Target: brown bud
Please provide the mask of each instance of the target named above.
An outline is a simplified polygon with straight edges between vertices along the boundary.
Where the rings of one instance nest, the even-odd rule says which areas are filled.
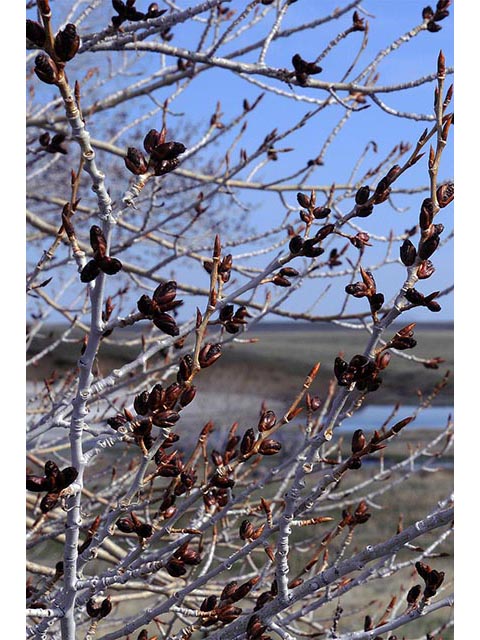
[[[95,604],[95,602],[93,598],[91,598],[87,601],[86,605],[86,609],[88,616],[92,618],[96,618],[99,616],[100,612],[100,605]]]
[[[316,207],[312,212],[315,219],[326,219],[331,212],[331,209],[327,207]]]
[[[276,286],[287,287],[291,286],[291,282],[286,277],[279,275],[281,274],[277,274],[272,278],[272,283],[276,285]]]
[[[74,24],[67,24],[64,29],[58,32],[55,38],[54,45],[55,53],[60,60],[64,62],[71,60],[76,54],[80,45],[80,39],[78,35]]]
[[[440,25],[435,22],[431,20],[431,21],[428,22],[427,26],[427,30],[430,32],[434,33],[439,31],[442,29],[441,25]]]
[[[317,232],[315,236],[316,241],[320,241],[324,239],[329,235],[333,233],[335,229],[335,225],[333,224],[326,224],[321,227]]]
[[[367,186],[362,186],[356,193],[355,197],[355,201],[357,205],[363,205],[368,201],[370,194],[370,188]]]
[[[147,172],[148,166],[147,162],[142,152],[137,149],[133,147],[128,147],[127,154],[124,159],[125,165],[127,169],[135,175],[141,175]]]
[[[107,248],[107,243],[103,232],[101,228],[97,225],[93,225],[90,229],[90,243],[94,253],[94,257],[98,262],[102,258],[106,256]]]
[[[403,243],[400,248],[400,257],[402,262],[406,267],[411,266],[415,262],[416,256],[416,250],[414,245],[409,239],[405,239]]]
[[[82,282],[87,283],[93,281],[100,273],[100,268],[98,262],[94,260],[91,260],[85,265],[80,274],[80,278]]]
[[[158,328],[163,332],[173,337],[179,335],[179,329],[174,318],[166,313],[155,313],[153,318],[153,322],[157,328]]]
[[[49,483],[47,478],[33,475],[26,475],[26,489],[33,492],[42,492],[49,489]]]
[[[366,245],[370,246],[369,243],[370,236],[367,233],[363,232],[359,232],[354,236],[350,238],[350,240],[351,244],[357,248],[361,249],[362,248]]]
[[[218,619],[223,623],[227,624],[233,621],[242,613],[242,609],[238,607],[232,605],[228,605],[218,610]]]
[[[394,433],[398,433],[414,419],[413,415],[408,417],[396,423],[392,428],[392,432]]]
[[[229,582],[228,582],[223,589],[220,596],[220,600],[222,601],[230,599],[231,595],[235,592],[236,588],[237,590],[238,582],[234,580]]]
[[[383,370],[387,367],[390,362],[391,358],[391,354],[387,352],[382,352],[377,356],[375,364],[379,370]]]
[[[211,479],[211,484],[219,488],[223,489],[232,488],[235,484],[234,479],[227,476],[218,472],[215,472]]]
[[[254,430],[251,428],[245,432],[240,445],[240,450],[242,455],[246,455],[250,453],[254,447],[255,441],[255,437]]]
[[[425,298],[423,294],[422,294],[414,288],[410,288],[405,291],[405,298],[412,304],[416,306],[424,306]]]
[[[435,272],[435,268],[433,264],[430,260],[424,260],[419,266],[417,270],[417,275],[418,279],[427,279]]]
[[[172,141],[170,142],[166,142],[154,147],[151,151],[151,161],[157,162],[162,161],[170,161],[175,160],[177,156],[183,153],[187,148],[181,143]]]
[[[103,618],[105,617],[111,612],[112,608],[111,599],[109,595],[108,597],[103,600],[100,606],[99,617],[99,618]]]
[[[185,389],[180,397],[179,403],[182,408],[186,406],[192,402],[195,397],[196,393],[196,387],[192,385]]]
[[[56,479],[56,488],[59,492],[64,489],[74,482],[78,475],[78,471],[73,467],[66,467],[57,474]]]
[[[420,229],[425,230],[429,228],[433,221],[434,213],[434,206],[433,202],[431,198],[427,198],[422,202],[421,209],[419,219]]]
[[[368,295],[369,291],[368,287],[364,283],[356,282],[358,283],[353,283],[345,286],[345,292],[350,295],[356,298],[360,298],[364,297]]]
[[[364,631],[369,631],[373,629],[373,623],[372,619],[370,615],[366,615],[364,621]]]
[[[237,602],[246,596],[250,592],[260,579],[257,575],[255,578],[251,578],[246,582],[245,582],[235,589],[233,593],[230,594],[230,598],[231,602]]]
[[[190,378],[191,374],[193,370],[193,359],[191,355],[187,354],[180,360],[179,367],[179,371],[177,375],[177,380],[180,382],[184,381]]]
[[[46,37],[45,29],[37,22],[32,20],[26,19],[26,37],[35,45],[41,48],[44,46]]]
[[[152,301],[148,295],[144,294],[140,298],[137,302],[137,307],[140,312],[146,316],[150,316],[154,313],[155,307]]]
[[[155,176],[160,176],[172,171],[178,167],[179,163],[178,157],[172,159],[159,161],[152,158],[150,161],[149,166],[151,166],[154,171]]]
[[[279,274],[282,276],[292,277],[296,277],[300,275],[298,271],[295,269],[291,267],[285,267],[280,270]]]
[[[264,632],[267,628],[265,624],[263,623],[258,615],[252,615],[248,621],[246,630],[247,634],[247,640],[256,640],[261,637]]]
[[[418,251],[418,255],[421,260],[426,260],[431,257],[438,247],[440,242],[440,237],[436,234],[434,234],[422,241],[421,242]]]
[[[176,296],[177,290],[177,281],[166,281],[168,282],[161,283],[155,290],[152,297],[155,302],[161,307],[173,301]]]
[[[164,405],[168,409],[172,409],[175,405],[183,390],[183,387],[178,382],[174,382],[165,389]]]
[[[268,431],[274,427],[276,422],[276,416],[274,412],[270,410],[265,410],[267,411],[263,411],[258,424],[258,431],[263,432]]]
[[[58,70],[56,65],[52,59],[46,54],[43,53],[36,56],[35,61],[35,66],[34,70],[36,74],[39,79],[47,84],[56,84],[58,77]]]
[[[139,394],[135,397],[133,405],[136,412],[140,415],[147,415],[149,408],[148,404],[149,392],[145,390]]]
[[[310,199],[306,194],[299,192],[297,194],[297,201],[300,206],[306,209],[309,209],[311,205]]]
[[[59,498],[59,494],[55,492],[47,493],[43,498],[40,503],[40,511],[44,514],[52,510],[57,506]]]
[[[420,585],[417,584],[410,589],[407,594],[407,604],[412,605],[416,603],[420,595],[422,589]]]
[[[143,143],[145,151],[150,154],[154,149],[165,142],[166,134],[166,130],[164,127],[161,132],[156,131],[158,130],[153,129],[148,132],[145,137]]]
[[[166,571],[173,577],[179,577],[183,575],[187,572],[184,562],[172,556],[168,561],[165,566]]]
[[[297,254],[301,252],[302,251],[304,242],[301,236],[297,235],[293,236],[289,243],[289,249],[292,254]]]
[[[251,539],[254,533],[254,528],[250,521],[248,520],[243,520],[240,526],[239,533],[239,535],[242,540],[246,540]]]
[[[121,518],[116,521],[116,525],[119,530],[124,533],[133,533],[135,529],[135,525],[133,521],[130,517],[123,517],[125,518]]]
[[[273,439],[267,439],[262,441],[259,447],[259,453],[265,456],[274,455],[278,453],[281,449],[281,444],[277,441]]]
[[[354,433],[352,437],[352,441],[351,445],[352,453],[358,453],[363,450],[366,445],[366,439],[364,433],[361,429],[357,429]]]
[[[454,183],[447,183],[438,187],[436,194],[438,204],[440,208],[444,208],[453,201],[454,197]]]
[[[102,272],[108,275],[114,275],[120,271],[123,267],[121,261],[116,258],[106,256],[101,258],[97,263]]]
[[[215,608],[218,601],[218,600],[217,596],[213,595],[211,595],[205,598],[200,606],[200,610],[206,612],[211,611]]]
[[[202,368],[206,368],[210,366],[217,360],[221,357],[222,353],[222,349],[220,344],[211,344],[207,343],[201,350],[199,356],[199,363]]]

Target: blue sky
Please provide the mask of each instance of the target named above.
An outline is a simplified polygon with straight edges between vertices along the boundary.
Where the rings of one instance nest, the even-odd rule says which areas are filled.
[[[370,140],[377,143],[377,154],[370,147],[360,173],[374,166],[400,141],[414,143],[428,123],[396,118],[373,106],[354,115],[329,147],[323,167],[318,167],[309,182],[324,184],[346,181],[360,153]],[[261,90],[223,70],[215,69],[201,75],[172,105],[172,109],[185,115],[175,119],[176,129],[193,122],[200,130],[209,119],[219,98],[225,115],[239,112],[243,98],[255,99]],[[378,83],[383,85],[408,81],[435,71],[438,52],[443,49],[448,66],[453,66],[453,6],[450,17],[441,22],[443,29],[438,33],[424,32],[384,60],[379,67],[380,77]],[[380,50],[421,21],[422,2],[407,0],[400,3],[375,0],[366,0],[361,5],[369,15],[362,14],[370,23],[369,42],[353,76]],[[285,146],[295,146],[294,152],[280,155],[278,163],[271,163],[259,172],[258,178],[266,181],[288,174],[307,158],[316,156],[331,129],[344,114],[343,106],[335,105],[317,116],[312,122],[285,142]],[[289,38],[273,42],[266,62],[279,67],[290,67],[292,55],[298,52],[307,60],[314,59],[336,33],[350,25],[352,10],[337,21]],[[303,115],[311,106],[267,94],[249,124],[242,146],[252,150],[273,127],[287,126]],[[390,229],[399,232],[416,225],[420,205],[426,193],[407,198],[395,197],[393,202],[402,212],[395,212],[386,204],[377,207],[374,214],[362,223],[365,229],[378,235],[388,235]],[[244,199],[253,206],[247,220],[254,228],[263,229],[278,225],[285,213],[278,199],[248,192]],[[388,105],[401,110],[432,114],[434,85],[431,83],[415,89],[381,96]],[[361,41],[362,33],[354,33],[322,61],[323,71],[318,78],[335,81],[342,75]],[[292,7],[283,24],[285,28],[328,14],[340,4],[335,0],[298,0]],[[449,286],[452,281],[453,259],[453,243],[449,243],[433,256],[437,272],[420,289],[426,293]],[[394,294],[405,273],[400,264],[385,268],[377,284],[387,298]],[[453,316],[453,296],[442,298],[442,312],[434,315],[425,309],[412,310],[410,317],[416,320],[451,320]],[[399,187],[410,187],[427,184],[428,176],[425,158],[396,182]],[[319,293],[318,279],[294,294],[287,308],[303,305]],[[194,41],[199,30],[189,24],[174,28],[175,44],[186,47]],[[453,127],[450,142],[443,156],[440,181],[453,178]],[[190,284],[205,285],[205,274],[186,267],[180,269],[179,277]],[[338,297],[324,296],[316,313],[333,314],[338,308]],[[384,246],[366,249],[365,266],[373,265],[383,257]],[[446,228],[444,236],[452,229],[453,204],[438,216]],[[250,30],[243,39],[245,43],[265,37],[265,24]],[[153,107],[146,97],[131,104],[136,114]],[[126,186],[107,181],[113,196],[119,196]],[[116,143],[125,148],[133,143],[130,130]],[[363,301],[351,300],[348,307],[351,312],[363,310]],[[296,91],[316,97],[325,97],[324,93],[307,88]],[[93,136],[100,133],[94,116],[89,124]],[[145,65],[157,65],[158,56],[145,56]],[[154,96],[161,101],[171,93],[168,87]],[[234,0],[229,6],[238,12],[246,3]],[[295,192],[285,196],[289,204],[296,205]],[[244,212],[232,210],[228,215],[245,216]],[[228,45],[218,53],[222,56],[233,47]],[[184,8],[195,3],[185,1],[178,4]],[[144,127],[158,126],[158,121],[153,120]],[[348,201],[341,206],[345,212],[351,206]],[[258,56],[258,50],[249,55],[252,61]],[[98,64],[99,59],[97,54],[91,58]],[[143,7],[142,0],[137,0],[137,6]]]

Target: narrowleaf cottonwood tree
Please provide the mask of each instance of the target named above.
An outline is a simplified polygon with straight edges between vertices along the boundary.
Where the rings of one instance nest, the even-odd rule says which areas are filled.
[[[322,637],[344,639],[447,638],[452,626],[452,573],[445,549],[452,532],[453,504],[450,487],[440,499],[434,487],[453,439],[452,421],[421,445],[387,456],[448,383],[442,354],[417,355],[414,313],[437,313],[451,287],[435,283],[437,258],[451,238],[452,179],[442,170],[442,157],[453,129],[451,70],[442,51],[442,25],[449,24],[449,0],[422,9],[392,1],[374,18],[358,0],[335,6],[310,0],[215,0],[149,3],[138,0],[40,1],[27,4],[27,160],[28,296],[27,363],[30,371],[43,370],[41,385],[32,385],[27,408],[27,638],[63,638],[209,640]],[[280,411],[259,403],[256,420],[234,414],[224,398],[222,425],[195,411],[207,381],[213,399],[223,378],[222,357],[229,348],[256,350],[247,333],[266,317],[340,326],[365,335],[362,350],[348,354],[339,341],[336,358],[320,364],[316,351],[322,333],[311,331],[311,369],[293,381],[297,389]],[[387,423],[345,433],[362,404],[379,393],[401,359],[408,361],[413,377],[437,372],[436,381],[407,416],[399,403]],[[428,40],[431,70],[426,76],[381,80],[382,65],[422,39]],[[373,53],[367,44],[387,13],[411,18],[409,30]],[[409,138],[386,151],[379,131],[360,131],[367,108]],[[398,512],[395,496],[416,480],[430,502],[424,514]],[[75,355],[75,366],[47,373],[51,354],[63,347]],[[334,180],[321,181],[345,134],[349,149]],[[327,372],[330,384],[316,393],[319,370]],[[411,96],[409,108],[393,106],[396,96]],[[428,91],[428,103],[416,102],[417,89]],[[275,217],[254,214],[265,209],[278,212]],[[107,352],[124,360],[112,366]]]

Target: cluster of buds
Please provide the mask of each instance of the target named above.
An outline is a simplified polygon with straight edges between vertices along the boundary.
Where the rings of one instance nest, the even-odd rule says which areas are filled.
[[[248,541],[252,541],[258,539],[263,532],[265,528],[265,524],[262,524],[258,527],[256,529],[249,519],[246,519],[241,522],[239,529],[239,536],[241,540]]]
[[[380,370],[386,366],[382,359],[377,357],[375,362],[360,354],[356,354],[348,363],[340,357],[336,357],[334,365],[334,374],[337,379],[339,386],[351,387],[355,382],[356,387],[359,391],[372,392],[377,390],[382,382],[382,380],[379,376]]]
[[[199,552],[189,548],[189,543],[186,542],[169,558],[165,565],[166,571],[173,577],[180,577],[188,571],[186,566],[195,566],[201,563],[201,556]]]
[[[64,67],[65,63],[72,59],[78,51],[80,44],[80,38],[77,32],[74,24],[67,24],[64,29],[59,31],[55,37],[53,51],[51,51],[51,56],[46,53],[41,53],[36,56],[34,71],[38,78],[43,82],[47,84],[56,84],[60,78],[60,70]],[[46,33],[44,27],[37,22],[31,20],[27,20],[26,25],[27,38],[35,45],[43,49],[46,44]]]
[[[185,152],[186,148],[182,143],[174,141],[166,142],[166,137],[167,131],[164,126],[160,132],[154,129],[150,130],[145,137],[143,143],[144,149],[149,155],[148,162],[143,153],[134,147],[128,147],[127,154],[124,159],[127,169],[135,175],[142,175],[150,171],[156,176],[160,176],[172,171],[179,165],[179,160],[178,156]]]
[[[257,452],[261,455],[266,456],[277,454],[281,449],[281,443],[272,438],[266,438],[262,435],[275,427],[277,423],[277,419],[275,413],[271,410],[264,409],[261,414],[257,426],[259,434],[256,436],[253,428],[248,429],[243,436],[240,446],[241,455],[245,458],[250,457],[253,452]]]
[[[360,17],[359,13],[356,10],[353,14],[352,19],[352,26],[351,30],[354,31],[364,31],[366,30],[365,23],[364,19]]]
[[[200,611],[204,614],[201,618],[200,625],[204,627],[219,623],[228,624],[236,619],[242,613],[242,609],[232,604],[224,604],[220,602],[217,596],[212,595],[205,598],[200,607]]]
[[[355,195],[355,215],[362,218],[367,217],[373,212],[373,204],[370,200],[370,186],[361,186],[357,191]]]
[[[155,290],[151,298],[144,293],[137,302],[137,309],[147,318],[151,319],[156,327],[168,335],[175,336],[179,335],[179,330],[175,320],[167,311],[171,311],[184,303],[180,300],[175,300],[177,291],[177,285],[176,281],[167,281],[159,285]]]
[[[422,260],[428,260],[438,248],[440,241],[440,236],[444,229],[444,224],[432,224],[433,215],[431,213],[433,206],[432,202],[428,197],[422,205],[422,210],[420,216],[420,225],[422,232],[418,248],[418,257]]]
[[[451,4],[451,0],[439,0],[436,5],[435,12],[431,6],[427,6],[423,8],[422,12],[422,16],[423,20],[427,21],[427,29],[431,32],[438,32],[442,27],[437,23],[449,16],[448,8]]]
[[[83,268],[80,275],[81,281],[85,283],[93,281],[102,272],[108,275],[113,275],[119,272],[122,268],[122,263],[116,258],[111,257],[107,255],[107,242],[101,228],[94,224],[90,230],[90,242],[93,252],[93,259],[88,262]]]
[[[350,507],[342,511],[342,519],[340,525],[341,527],[347,526],[352,528],[360,524],[364,524],[370,519],[371,515],[368,511],[368,506],[365,500],[361,500],[355,509],[353,514]]]
[[[379,180],[375,189],[374,193],[372,197],[373,204],[379,204],[387,200],[391,192],[390,186],[395,180],[398,176],[401,171],[400,165],[394,165],[387,173],[386,175]]]
[[[405,291],[405,298],[414,306],[424,306],[428,308],[431,312],[438,312],[442,309],[440,305],[435,299],[440,293],[440,291],[436,291],[426,296],[425,296],[414,288],[410,288]]]
[[[246,317],[252,317],[245,306],[241,306],[234,312],[234,305],[228,304],[220,309],[219,320],[227,333],[234,334],[239,332],[242,326],[247,324]]]
[[[242,609],[233,604],[247,596],[254,586],[259,582],[260,578],[257,576],[239,585],[237,581],[231,581],[226,584],[219,597],[212,595],[205,598],[200,607],[200,611],[211,614],[202,618],[201,626],[205,627],[210,626],[218,622],[227,623],[234,620],[242,613]],[[250,636],[257,638],[258,636]]]
[[[78,471],[73,467],[67,467],[61,470],[54,461],[48,460],[44,466],[44,475],[40,476],[31,474],[27,474],[26,479],[26,489],[33,492],[47,492],[40,502],[40,511],[45,514],[57,506],[60,495],[62,491],[74,482],[78,475]]]
[[[354,236],[349,236],[349,241],[355,248],[363,250],[364,246],[372,246],[369,242],[370,238],[369,234],[365,232],[359,232]]]
[[[291,282],[288,277],[296,277],[300,275],[298,271],[291,267],[284,267],[276,274],[272,277],[271,281],[274,285],[282,287],[287,287],[291,286]]]
[[[174,382],[164,389],[161,384],[155,384],[150,393],[146,390],[137,395],[134,400],[134,409],[139,415],[151,417],[154,425],[162,427],[168,428],[178,421],[179,415],[173,409],[178,405],[178,411],[192,402],[196,393],[195,386],[185,387],[177,382]]]
[[[445,576],[444,572],[433,569],[428,565],[419,561],[415,563],[415,567],[418,573],[425,583],[425,588],[423,594],[424,599],[426,600],[434,596],[442,584]]]
[[[111,17],[112,24],[115,28],[119,28],[123,22],[127,21],[136,22],[150,19],[157,18],[164,14],[166,10],[160,10],[157,3],[150,4],[146,13],[138,11],[135,6],[135,0],[126,0],[126,3],[121,0],[112,0],[112,5],[118,15]]]
[[[230,279],[233,260],[232,254],[226,254],[220,261],[218,265],[218,275],[223,283],[227,283]],[[211,274],[213,267],[213,263],[210,259],[203,262],[203,266],[207,273]]]
[[[366,271],[360,266],[360,271],[362,278],[362,282],[358,282],[350,284],[345,287],[345,292],[350,295],[356,298],[361,298],[365,297],[368,299],[371,311],[372,314],[376,314],[381,308],[384,302],[384,295],[381,293],[377,293],[375,280],[372,273],[370,271]]]
[[[95,603],[95,600],[92,598],[89,599],[86,605],[86,610],[89,617],[98,620],[106,617],[112,610],[112,605],[110,595],[99,604]]]
[[[292,62],[294,69],[294,75],[299,85],[306,86],[309,76],[317,74],[322,71],[322,67],[313,62],[306,62],[297,52],[292,58]]]
[[[141,539],[145,539],[151,537],[153,533],[153,528],[150,524],[142,522],[132,510],[129,516],[123,517],[116,521],[116,525],[119,530],[124,533],[134,533]]]
[[[387,433],[381,433],[376,429],[368,442],[362,429],[357,429],[352,436],[351,447],[352,454],[348,460],[347,465],[349,469],[359,469],[362,465],[361,458],[365,456],[385,448],[387,446],[382,442],[394,434],[397,434],[413,420],[412,415],[401,420],[391,427]]]
[[[40,144],[46,152],[54,154],[57,153],[64,154],[64,155],[68,153],[66,148],[63,145],[66,138],[65,134],[60,133],[56,134],[51,138],[49,133],[45,132],[39,136],[38,140]]]
[[[413,330],[416,323],[411,323],[398,331],[397,331],[393,338],[385,345],[384,349],[393,348],[400,351],[410,349],[416,347],[417,341],[413,338],[414,334]]]
[[[300,219],[308,225],[312,224],[314,220],[324,219],[328,217],[331,212],[331,209],[325,206],[316,206],[316,196],[314,191],[312,189],[310,196],[300,192],[297,193],[297,203],[303,208],[300,212]]]
[[[294,255],[302,255],[306,257],[314,258],[323,254],[325,250],[324,248],[318,245],[329,235],[335,232],[335,224],[325,224],[318,230],[313,238],[305,239],[298,235],[294,235],[289,242],[289,250]]]

